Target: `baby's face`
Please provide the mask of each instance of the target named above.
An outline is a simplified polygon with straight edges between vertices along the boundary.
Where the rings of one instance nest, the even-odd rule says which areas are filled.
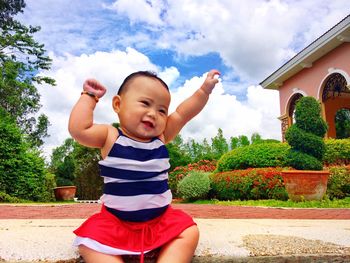
[[[120,97],[120,101],[119,110],[117,111],[119,118],[121,127],[126,134],[128,136],[136,140],[143,141],[148,141],[153,138],[161,135],[164,131],[166,126],[170,101],[170,93],[158,80],[148,77],[141,76],[131,80],[125,92]]]

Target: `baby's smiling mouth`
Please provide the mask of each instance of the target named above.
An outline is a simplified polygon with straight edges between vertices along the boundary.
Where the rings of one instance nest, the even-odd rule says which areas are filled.
[[[148,121],[142,121],[142,122],[146,127],[150,128],[154,128],[154,124],[152,122]]]

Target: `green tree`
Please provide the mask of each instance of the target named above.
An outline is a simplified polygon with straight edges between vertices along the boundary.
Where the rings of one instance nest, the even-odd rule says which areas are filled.
[[[228,152],[228,144],[224,136],[223,137],[223,132],[221,128],[219,128],[218,131],[217,135],[213,138],[211,139],[212,143],[212,150],[214,157],[214,159],[218,160],[224,153]]]
[[[238,147],[241,147],[250,145],[250,143],[248,137],[245,135],[240,135],[238,138]]]
[[[251,144],[260,143],[263,141],[261,135],[257,133],[253,133],[251,136]]]
[[[61,146],[57,147],[52,151],[50,163],[49,168],[50,172],[55,175],[55,181],[57,186],[74,185],[75,171],[75,161],[73,157],[73,153],[74,147],[76,143],[72,138],[67,138]]]
[[[56,182],[57,186],[69,186],[74,185],[74,181],[75,177],[74,173],[75,171],[75,162],[72,156],[69,155],[65,157],[63,162],[57,167],[56,174]]]
[[[91,148],[83,146],[75,142],[73,151],[72,156],[75,161],[75,184],[77,188],[76,196],[80,199],[85,200],[97,200],[102,195],[103,191],[103,178],[100,176],[98,163],[101,159],[100,150],[95,148]]]
[[[239,141],[238,137],[230,137],[230,149],[232,150],[238,147],[239,147]]]
[[[120,127],[120,123],[112,123],[112,126],[116,128],[119,128]]]
[[[51,156],[50,164],[49,168],[51,172],[55,173],[58,168],[64,161],[65,157],[71,155],[74,149],[75,142],[74,141],[72,138],[67,138],[62,145],[53,149]]]
[[[23,8],[25,7],[25,3],[24,0],[1,0],[0,3],[0,25],[1,27],[5,24],[11,23],[13,20],[13,16],[20,12],[23,12]]]
[[[187,142],[186,147],[189,157],[190,155],[191,161],[191,162],[195,162],[201,159],[203,154],[203,146],[199,143],[194,140],[195,139],[190,139],[188,143]]]
[[[170,166],[170,171],[179,166],[184,166],[188,164],[191,160],[188,154],[185,150],[184,147],[184,143],[182,138],[181,135],[177,135],[174,140],[166,145],[166,147],[169,153],[170,162],[171,168]]]
[[[91,148],[80,145],[71,138],[67,138],[62,145],[54,149],[52,152],[50,164],[50,170],[55,176],[57,185],[70,185],[74,184],[77,188],[76,196],[80,199],[96,200],[101,196],[103,189],[103,180],[99,173],[99,169],[98,162],[101,158],[99,149]]]
[[[4,192],[14,197],[36,201],[45,201],[45,197],[51,196],[47,194],[46,181],[47,173],[44,161],[40,156],[38,152],[34,149],[24,140],[24,136],[12,117],[0,107],[0,188],[0,192]]]
[[[23,12],[25,5],[24,1],[18,0],[0,0],[0,29],[1,33],[0,40],[0,106],[12,116],[33,147],[40,147],[43,143],[43,138],[47,136],[48,119],[44,114],[37,117],[37,113],[41,107],[40,102],[40,96],[34,84],[48,83],[46,84],[55,85],[55,81],[48,77],[41,75],[42,71],[49,70],[51,63],[51,59],[47,56],[43,45],[34,40],[34,34],[40,30],[40,27],[26,26],[22,24],[12,17],[18,13]]]
[[[203,150],[202,157],[204,157],[200,160],[212,160],[214,159],[214,155],[213,154],[211,145],[209,144],[207,139],[205,138],[202,143],[202,148]]]

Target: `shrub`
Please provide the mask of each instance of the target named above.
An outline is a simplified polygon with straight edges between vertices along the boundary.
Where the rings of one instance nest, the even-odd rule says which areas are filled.
[[[188,175],[181,180],[178,185],[178,192],[179,194],[183,199],[192,201],[206,198],[209,192],[210,188],[209,173],[197,171],[191,171]]]
[[[218,162],[217,167],[218,172],[228,171],[240,169],[254,168],[271,167],[277,167],[284,166],[286,162],[286,155],[290,146],[285,143],[259,143],[237,148],[223,155]]]
[[[189,174],[189,172],[194,171],[211,172],[215,170],[216,166],[216,161],[201,160],[196,163],[190,164],[186,166],[181,167],[177,167],[172,171],[169,174],[169,179],[168,184],[169,182],[169,187],[172,191],[174,197],[178,197],[177,188],[179,182]]]
[[[57,186],[73,186],[75,177],[74,176],[75,166],[75,162],[73,158],[73,157],[68,155],[68,156],[65,157],[63,162],[58,166],[55,172],[55,177]]]
[[[247,200],[270,199],[288,200],[288,196],[285,190],[281,173],[282,168],[273,168],[254,168],[243,170],[237,170],[212,174],[210,176],[212,196],[220,200]]]
[[[341,199],[350,196],[350,165],[346,166],[338,166],[330,167],[330,175],[328,180],[327,193],[328,197],[331,199],[338,198],[336,199]]]
[[[75,181],[75,185],[77,188],[76,197],[81,200],[98,200],[103,193],[103,178],[99,174],[99,169],[98,162],[95,160],[92,161],[79,166],[79,172],[76,177]],[[91,150],[96,150],[95,148]]]
[[[16,203],[20,203],[25,201],[19,198],[15,197],[14,197],[4,192],[0,191],[0,202],[5,202]]]
[[[326,151],[324,157],[324,164],[327,165],[345,165],[350,164],[350,139],[329,139],[325,140],[326,147]]]
[[[314,157],[305,153],[294,150],[290,150],[287,155],[288,164],[292,167],[296,169],[303,170],[322,170],[323,166],[322,162],[321,162]]]
[[[56,187],[55,176],[54,174],[48,173],[47,173],[45,177],[45,184],[42,195],[41,199],[42,201],[47,202],[54,201],[55,199],[53,188],[55,188]]]
[[[295,126],[304,131],[310,132],[310,133],[323,138],[327,130],[327,125],[320,115],[321,109],[319,102],[313,97],[309,96],[300,98],[296,104],[295,115]]]
[[[323,138],[304,131],[296,126],[297,125],[292,125],[288,130],[286,134],[286,138],[289,142],[293,144],[293,151],[297,151],[314,157],[317,159],[322,159],[323,156],[325,151],[325,145],[323,142]]]
[[[275,139],[262,139],[260,140],[254,143],[280,143],[280,141]]]
[[[286,132],[285,137],[291,148],[287,156],[288,161],[288,165],[296,169],[303,170],[323,170],[323,158],[325,151],[325,144],[323,138],[327,130],[327,125],[320,115],[321,109],[318,101],[314,98],[310,96],[300,98],[296,104],[295,117],[295,123],[288,128]],[[303,158],[307,158],[307,161],[303,162]]]

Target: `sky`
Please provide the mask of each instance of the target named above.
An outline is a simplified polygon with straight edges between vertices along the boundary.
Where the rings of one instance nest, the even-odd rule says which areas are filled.
[[[97,105],[94,114],[94,122],[99,123],[111,123],[119,121],[111,106],[111,101],[125,77],[134,71],[149,70],[156,72],[169,86],[172,98],[170,112],[175,110],[177,105],[192,94],[203,82],[207,72],[212,69],[217,69],[221,72],[220,81],[216,86],[204,110],[182,129],[180,134],[185,141],[192,139],[200,142],[205,138],[213,138],[221,127],[225,137],[245,135],[249,137],[254,133],[258,133],[265,139],[274,139],[281,140],[279,101],[278,91],[263,89],[259,84],[277,69],[317,38],[327,31],[350,13],[350,0],[251,0],[247,1],[235,0],[166,0],[26,0],[24,12],[15,17],[24,24],[42,27],[35,35],[35,39],[44,45],[48,55],[53,59],[51,70],[39,73],[56,79],[57,86],[41,85],[37,86],[41,96],[41,113],[48,115],[51,125],[43,149],[45,156],[49,156],[54,148],[60,146],[69,135],[67,128],[70,111],[80,96],[84,79],[95,78],[107,87],[107,92]]]

